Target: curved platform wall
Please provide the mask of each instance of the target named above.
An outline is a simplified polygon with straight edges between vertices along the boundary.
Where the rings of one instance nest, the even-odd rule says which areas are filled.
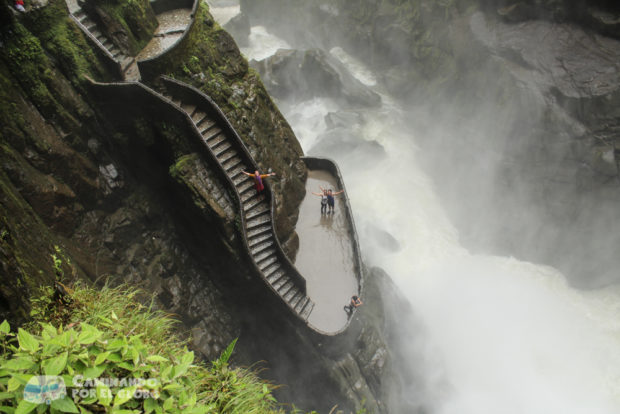
[[[175,60],[177,51],[184,49],[185,45],[189,43],[191,39],[191,33],[195,26],[195,21],[200,5],[200,0],[183,0],[179,1],[169,0],[158,0],[150,4],[157,14],[169,10],[187,7],[191,7],[192,10],[189,24],[182,36],[172,45],[160,54],[147,59],[138,61],[137,63],[142,79],[147,80],[152,80],[163,74],[160,68],[167,65]]]
[[[172,10],[182,8],[192,8],[194,12],[197,6],[197,2],[200,0],[151,0],[150,5],[153,10],[156,14],[160,14]]]
[[[345,205],[346,216],[349,224],[350,238],[353,243],[353,249],[355,272],[358,282],[358,288],[360,296],[364,298],[364,282],[366,271],[361,258],[361,253],[357,233],[350,203],[342,175],[336,163],[332,160],[326,158],[312,157],[302,157],[302,158],[309,170],[325,170],[331,174],[336,178],[339,188],[345,190],[343,194],[342,201]],[[364,322],[357,316],[358,310],[354,309],[346,325],[340,331],[333,333],[322,332],[310,326],[310,336],[314,342],[320,346],[326,354],[334,357],[338,357],[348,350],[353,349],[357,340],[364,327]]]

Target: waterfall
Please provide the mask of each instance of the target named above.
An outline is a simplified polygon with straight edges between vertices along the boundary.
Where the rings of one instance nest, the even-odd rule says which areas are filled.
[[[420,158],[427,156],[415,143],[419,132],[415,127],[416,109],[403,108],[378,87],[370,70],[338,48],[332,51],[362,83],[374,87],[384,100],[380,109],[358,110],[366,120],[353,131],[360,140],[375,141],[384,147],[385,156],[381,157],[360,150],[312,154],[331,158],[338,162],[342,170],[358,228],[364,259],[369,265],[384,268],[408,298],[424,329],[413,334],[423,336],[418,360],[400,361],[404,369],[422,369],[429,383],[439,376],[445,380],[436,382],[447,388],[421,397],[434,412],[457,414],[620,413],[620,289],[614,286],[592,291],[582,291],[570,287],[561,273],[551,267],[520,261],[510,257],[497,257],[471,253],[459,244],[458,234],[445,213],[431,181],[420,166]],[[338,109],[338,104],[329,99],[314,98],[303,102],[277,102],[307,153],[313,150],[318,135],[327,128],[323,116]],[[249,48],[242,49],[248,59],[262,59],[287,43],[271,35],[262,27],[253,27]],[[389,233],[398,243],[397,248],[385,246],[377,232]],[[430,351],[432,363],[422,360]]]

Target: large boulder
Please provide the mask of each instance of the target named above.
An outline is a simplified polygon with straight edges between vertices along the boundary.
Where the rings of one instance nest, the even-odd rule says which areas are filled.
[[[341,62],[329,53],[320,49],[302,50],[280,49],[272,56],[261,61],[251,61],[250,65],[258,70],[267,88],[274,96],[284,98],[295,98],[302,100],[314,97],[328,97],[350,104],[369,107],[378,106],[381,101],[380,96],[374,92],[353,76]]]
[[[251,30],[250,21],[248,16],[244,13],[240,13],[235,16],[225,23],[224,28],[227,31],[233,36],[239,46],[244,47],[249,46],[249,38]]]
[[[376,160],[384,158],[386,154],[384,147],[375,140],[366,140],[362,139],[348,128],[340,127],[331,129],[317,138],[317,143],[307,152],[311,155],[315,155],[319,156],[327,154],[336,158],[354,155],[369,160]]]

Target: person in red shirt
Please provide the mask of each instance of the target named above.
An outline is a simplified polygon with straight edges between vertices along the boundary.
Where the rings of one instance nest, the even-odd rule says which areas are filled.
[[[24,1],[22,0],[16,0],[14,5],[15,9],[16,9],[21,12],[25,12],[24,3]]]
[[[257,170],[253,173],[254,174],[243,171],[241,172],[246,175],[254,178],[256,191],[260,192],[264,190],[264,188],[263,179],[271,176],[275,176],[276,174],[272,172],[273,173],[265,174],[260,174],[258,170]]]

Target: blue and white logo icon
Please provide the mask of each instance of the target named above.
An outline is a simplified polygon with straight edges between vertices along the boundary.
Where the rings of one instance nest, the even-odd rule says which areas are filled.
[[[44,403],[49,405],[52,401],[63,398],[67,395],[65,383],[62,377],[56,376],[32,376],[25,386],[23,396],[26,401],[36,404],[40,404]]]

